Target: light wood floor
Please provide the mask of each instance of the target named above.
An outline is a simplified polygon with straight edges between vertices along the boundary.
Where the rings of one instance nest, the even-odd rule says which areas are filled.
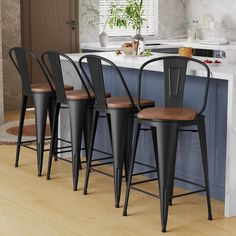
[[[91,181],[89,187],[89,195],[85,196],[81,193],[84,179],[84,169],[82,170],[78,192],[72,192],[71,169],[70,164],[62,161],[53,162],[52,178],[49,182],[45,179],[46,159],[45,157],[44,176],[40,178],[36,176],[36,171],[35,152],[26,149],[22,149],[20,164],[20,168],[14,168],[15,146],[8,146],[0,146],[0,235],[5,236],[74,236],[144,236],[163,235],[160,230],[159,200],[133,190],[131,193],[130,206],[128,210],[129,216],[125,217],[122,216],[122,206],[119,210],[114,208],[113,189],[113,180],[110,178],[95,172],[91,173]],[[207,220],[207,213],[205,197],[200,195],[192,195],[192,196],[176,199],[173,206],[170,209],[167,235],[182,236],[198,235],[227,236],[236,235],[236,218],[224,218],[223,213],[223,203],[218,201],[213,200],[213,212],[214,220],[211,222]],[[155,191],[155,185],[149,183],[146,188]],[[123,206],[124,190],[123,192],[121,203]],[[182,191],[177,188],[177,192]],[[105,168],[110,171],[109,167]]]
[[[129,236],[162,235],[160,231],[159,200],[135,191],[131,191],[130,206],[128,210],[129,217],[122,217],[122,206],[119,210],[114,208],[113,185],[112,179],[95,172],[91,173],[89,196],[82,196],[82,189],[84,178],[84,170],[81,171],[80,188],[78,192],[72,192],[71,169],[70,164],[61,161],[53,163],[52,181],[46,181],[44,176],[40,178],[36,176],[35,152],[26,149],[22,149],[20,168],[14,168],[15,146],[7,145],[9,146],[0,146],[0,236],[22,235],[23,236],[33,235],[54,236],[71,236],[75,235],[82,236],[106,236],[115,235]],[[236,235],[236,217],[232,218],[224,218],[223,213],[223,203],[218,201],[212,200],[214,219],[211,223],[207,219],[207,213],[206,209],[205,198],[200,195],[194,195],[192,196],[174,200],[174,205],[170,209],[168,227],[168,235],[182,236],[193,235],[199,235],[230,236]],[[18,120],[18,112],[9,112],[5,114],[5,121]],[[155,192],[156,188],[155,183],[143,185],[144,188]],[[29,111],[25,114],[27,118],[33,118],[33,112]],[[124,188],[121,202],[123,206]],[[47,159],[45,159],[44,174],[46,167]],[[111,171],[109,167],[103,168],[107,171]],[[176,192],[183,192],[177,188]]]

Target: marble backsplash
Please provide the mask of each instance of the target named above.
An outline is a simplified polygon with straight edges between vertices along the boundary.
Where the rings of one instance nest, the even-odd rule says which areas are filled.
[[[156,38],[162,39],[165,38],[178,36],[186,34],[186,0],[158,0],[158,35]],[[80,27],[80,43],[94,42],[98,42],[99,31],[98,22],[96,17],[94,11],[88,11],[88,7],[91,8],[91,7],[98,11],[99,7],[99,0],[79,0],[80,8],[80,17],[79,21],[80,23],[79,27]],[[95,18],[94,22],[90,21]]]
[[[96,11],[98,11],[99,7],[99,0],[80,0],[79,3],[79,33],[80,43],[90,42],[94,42],[98,41],[99,31],[97,16]],[[93,9],[89,11],[88,9]]]
[[[2,43],[3,65],[3,75],[4,81],[3,79],[4,95],[4,107],[5,111],[14,110],[18,110],[20,106],[21,100],[21,82],[15,68],[10,60],[8,53],[10,48],[21,45],[21,35],[20,12],[20,0],[1,0],[2,26]]]
[[[180,36],[186,34],[186,0],[159,0],[158,3],[158,38],[161,39],[166,39],[170,37]]]
[[[236,16],[235,12],[236,6],[236,1],[234,0],[213,0],[215,1],[209,0],[187,0],[186,3],[186,15],[189,25],[194,20],[198,20],[200,23],[203,18],[204,15],[211,15],[214,19],[215,21],[219,22],[223,22],[223,30],[222,34],[226,34],[227,37],[231,40],[236,40]],[[210,32],[209,30],[199,29],[201,38],[205,38],[212,34],[214,34],[214,32]]]

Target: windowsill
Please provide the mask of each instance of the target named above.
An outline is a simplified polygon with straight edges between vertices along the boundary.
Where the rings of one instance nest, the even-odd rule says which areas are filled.
[[[109,36],[109,42],[115,42],[113,43],[118,42],[132,41],[133,36]],[[153,40],[158,39],[158,35],[155,35],[151,36],[144,36],[144,40]]]

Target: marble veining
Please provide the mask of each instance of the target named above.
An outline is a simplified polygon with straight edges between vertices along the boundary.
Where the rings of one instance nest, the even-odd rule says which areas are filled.
[[[184,35],[186,34],[186,0],[179,0],[175,1],[171,0],[159,0],[158,3],[158,38],[160,39]]]
[[[5,111],[14,110],[18,110],[20,106],[21,99],[21,82],[17,73],[8,55],[10,48],[21,45],[21,36],[20,13],[20,0],[1,0],[2,26],[2,39],[3,69],[3,73],[4,101],[4,105]]]
[[[235,13],[236,5],[236,1],[234,0],[213,0],[215,1],[209,0],[187,0],[186,3],[186,14],[188,23],[190,24],[194,19],[197,20],[201,21],[201,18],[205,15],[211,15],[215,20],[219,22],[223,22],[224,29],[226,35],[230,40],[235,41],[236,39],[236,17]],[[200,35],[203,39],[208,37],[211,33],[209,30],[200,29]]]
[[[158,3],[158,36],[154,37],[160,39],[169,37],[173,37],[182,35],[186,34],[186,0],[159,0]],[[94,42],[98,42],[99,29],[98,22],[94,22],[93,24],[88,24],[91,19],[88,14],[85,14],[86,10],[83,3],[88,3],[92,4],[95,9],[99,10],[99,0],[81,0],[80,3],[80,26],[79,24],[80,30],[80,42],[83,43]]]
[[[85,4],[90,4],[92,5],[94,9],[98,10],[99,8],[99,0],[80,0],[79,3],[79,27],[80,41],[81,43],[86,42],[94,42],[98,41],[99,32],[99,28],[98,23],[99,22],[89,23],[91,20],[90,14],[86,14],[86,9]]]

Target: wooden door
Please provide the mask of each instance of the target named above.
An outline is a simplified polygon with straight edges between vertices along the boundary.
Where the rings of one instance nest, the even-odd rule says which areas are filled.
[[[79,44],[78,35],[78,0],[21,0],[22,14],[22,47],[28,48],[38,56],[40,56],[44,51],[49,50],[57,50],[65,53],[78,52],[78,42]],[[31,65],[31,74],[32,82],[35,83],[42,82],[42,76],[39,71],[38,67],[33,63]]]

